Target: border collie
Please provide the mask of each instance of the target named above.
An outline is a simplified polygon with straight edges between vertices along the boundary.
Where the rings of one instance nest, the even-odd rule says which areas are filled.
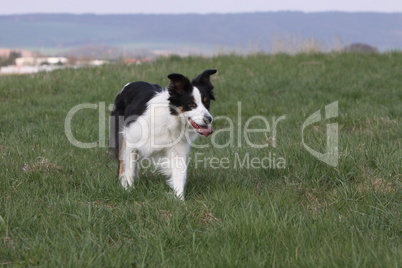
[[[184,200],[184,190],[187,174],[187,159],[191,144],[199,135],[208,136],[213,133],[211,126],[213,119],[209,111],[210,101],[215,99],[213,92],[213,86],[210,80],[210,76],[218,71],[214,69],[207,69],[191,81],[182,74],[175,73],[168,75],[170,83],[166,89],[158,85],[140,81],[127,84],[116,97],[110,121],[110,147],[119,161],[118,176],[122,185],[126,189],[133,187],[134,180],[138,175],[139,161],[144,158],[150,159],[162,173],[168,177],[168,183],[178,198]]]

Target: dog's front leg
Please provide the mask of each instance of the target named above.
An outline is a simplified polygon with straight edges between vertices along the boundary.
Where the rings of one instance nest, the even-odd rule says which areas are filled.
[[[184,200],[184,190],[186,182],[187,174],[187,153],[185,149],[183,152],[179,152],[175,151],[169,153],[170,165],[166,170],[165,168],[165,172],[169,177],[168,184],[173,190],[175,194],[179,199]]]
[[[177,164],[183,166],[174,167],[172,171],[172,174],[169,180],[169,183],[175,194],[179,199],[184,200],[184,190],[186,182],[187,174],[187,168],[186,164]],[[183,158],[181,162],[185,163],[185,158]]]
[[[133,187],[134,179],[137,175],[138,170],[138,154],[136,149],[132,148],[127,144],[126,139],[123,139],[122,146],[120,151],[119,164],[119,174],[118,174],[121,184],[126,190],[132,187]]]

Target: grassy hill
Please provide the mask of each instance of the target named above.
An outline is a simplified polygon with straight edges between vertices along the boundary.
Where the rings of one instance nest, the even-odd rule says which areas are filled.
[[[143,65],[107,65],[95,68],[68,69],[32,75],[5,76],[0,79],[0,217],[0,265],[25,266],[119,267],[123,266],[148,267],[170,266],[177,267],[283,267],[398,267],[402,264],[401,213],[401,151],[402,83],[400,77],[402,54],[389,53],[385,54],[317,54],[290,56],[285,55],[223,56],[212,58],[170,58]],[[192,77],[207,68],[216,68],[220,71],[213,79],[217,101],[213,105],[215,136],[198,139],[199,144],[210,144],[208,149],[192,149],[185,203],[175,200],[161,175],[153,173],[151,168],[142,170],[134,191],[126,192],[116,182],[116,163],[110,159],[101,139],[99,148],[83,149],[73,146],[67,139],[64,126],[67,113],[76,105],[84,103],[96,104],[99,109],[83,109],[72,119],[72,133],[81,142],[97,142],[99,138],[99,117],[108,114],[107,108],[124,84],[131,81],[142,80],[167,85],[166,74],[180,72]],[[339,117],[317,123],[305,129],[305,142],[320,153],[325,150],[326,123],[339,123],[339,166],[332,167],[316,159],[301,145],[301,126],[310,115],[334,101],[339,103]],[[249,133],[247,139],[256,144],[270,144],[269,148],[257,149],[248,145],[243,131],[247,120],[257,115],[271,120],[287,116],[277,124],[276,147],[272,146],[273,129],[262,133]],[[275,158],[275,164],[283,160],[285,165],[267,167],[235,165],[237,156],[243,159],[248,155],[253,159]],[[228,159],[229,166],[216,168],[209,162],[211,158]],[[251,128],[262,128],[262,120],[250,122]],[[221,131],[230,126],[230,118],[236,127],[233,132]],[[230,146],[222,146],[233,138],[235,142]],[[225,148],[211,147],[213,141]],[[195,157],[201,154],[203,161],[195,161]]]

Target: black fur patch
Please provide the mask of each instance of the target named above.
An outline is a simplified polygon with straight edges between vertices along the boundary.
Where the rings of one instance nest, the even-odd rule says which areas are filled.
[[[152,99],[157,93],[162,92],[163,88],[161,86],[140,81],[126,85],[120,94],[116,97],[115,104],[115,110],[119,112],[120,115],[123,115],[125,120],[130,117],[135,116],[140,117],[146,110],[148,101]],[[133,122],[133,121],[125,123],[129,124]]]
[[[210,100],[215,100],[215,98],[213,92],[214,87],[211,82],[210,79],[210,75],[214,74],[218,71],[215,69],[207,69],[202,73],[195,78],[194,78],[192,82],[193,86],[197,87],[199,90],[201,94],[201,98],[203,103],[205,107],[209,110],[210,106]]]
[[[177,115],[181,112],[189,111],[193,108],[190,107],[194,104],[193,87],[188,78],[180,74],[173,73],[168,76],[171,81],[168,87],[169,95],[170,95],[169,100],[171,106],[170,109],[170,113],[173,115]]]

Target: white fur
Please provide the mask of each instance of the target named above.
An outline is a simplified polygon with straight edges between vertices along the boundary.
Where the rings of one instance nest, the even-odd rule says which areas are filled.
[[[169,186],[173,189],[177,197],[184,200],[184,191],[187,175],[187,158],[190,151],[191,143],[200,135],[194,131],[188,121],[188,117],[200,125],[207,125],[204,121],[204,116],[211,116],[207,109],[203,105],[201,99],[201,95],[198,89],[194,86],[193,95],[198,107],[190,111],[182,113],[178,116],[171,115],[169,107],[169,94],[167,90],[158,93],[148,102],[148,106],[144,114],[139,117],[136,121],[123,129],[122,133],[125,146],[122,147],[121,158],[123,162],[123,172],[120,177],[122,186],[127,189],[133,186],[134,178],[138,176],[138,161],[142,158],[151,158],[152,162],[157,164],[162,173],[169,177],[168,182]]]
[[[199,125],[204,125],[206,124],[203,119],[206,116],[211,116],[209,112],[202,103],[200,91],[199,93],[199,90],[195,87],[194,86],[193,95],[197,105],[197,108],[186,113],[186,116],[190,117]]]

